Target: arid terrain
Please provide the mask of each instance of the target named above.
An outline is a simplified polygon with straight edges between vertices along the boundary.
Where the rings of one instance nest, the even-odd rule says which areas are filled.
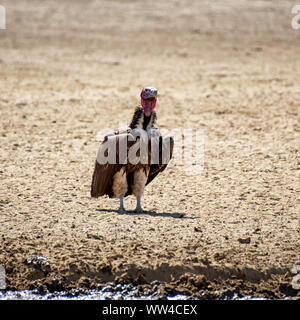
[[[300,297],[300,291],[292,288],[292,268],[300,263],[300,32],[291,27],[293,1],[208,1],[188,0],[146,1],[70,1],[1,0],[1,4],[6,7],[6,30],[0,30],[0,264],[5,267],[7,288],[16,290],[38,288],[42,291],[67,289],[83,286],[90,288],[110,282],[130,283],[146,286],[154,280],[164,281],[166,293],[181,292],[209,297],[229,291],[273,298]],[[95,137],[104,128],[114,129],[129,122],[137,105],[141,88],[149,85],[158,88],[157,124],[160,129],[199,129],[204,133],[204,170],[196,175],[186,175],[185,166],[172,160],[167,169],[146,188],[143,200],[144,213],[118,213],[119,199],[90,198],[90,185],[99,143]],[[125,206],[129,211],[135,208],[135,197],[125,198]],[[41,261],[34,256],[43,256]]]

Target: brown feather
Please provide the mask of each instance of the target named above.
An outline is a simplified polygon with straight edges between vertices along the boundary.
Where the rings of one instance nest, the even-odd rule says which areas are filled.
[[[111,197],[113,196],[112,189],[113,175],[121,169],[121,165],[107,164],[99,164],[96,159],[95,164],[95,166],[92,180],[91,191],[91,196],[96,198],[104,195],[108,195]]]
[[[113,197],[114,195],[112,190],[113,178],[116,173],[121,170],[122,167],[125,167],[128,183],[128,191],[125,196],[132,194],[131,186],[133,177],[133,172],[136,170],[145,166],[148,167],[147,164],[139,164],[134,165],[129,163],[125,164],[120,164],[121,159],[119,159],[119,145],[120,137],[126,138],[126,133],[120,133],[116,132],[115,136],[109,138],[116,139],[116,164],[111,164],[107,163],[105,164],[101,164],[96,160],[92,179],[91,190],[91,196],[96,198],[104,195],[108,195],[109,197]],[[137,142],[135,141],[128,140],[128,132],[127,134],[127,157],[129,149]],[[108,137],[106,136],[100,147],[107,141]]]
[[[117,131],[114,136],[109,139],[116,139],[116,158],[117,164],[99,164],[96,159],[92,180],[91,189],[91,197],[99,197],[107,194],[110,198],[114,196],[112,189],[113,178],[116,173],[121,170],[122,167],[125,167],[128,185],[128,190],[125,196],[131,195],[132,191],[133,175],[134,171],[143,168],[145,172],[149,172],[147,183],[148,184],[161,172],[167,167],[168,163],[163,163],[162,158],[162,151],[165,146],[163,140],[160,136],[159,153],[159,164],[151,164],[151,147],[150,142],[148,148],[148,164],[143,164],[139,163],[135,165],[130,163],[124,164],[120,164],[119,153],[119,143],[121,136]],[[127,132],[127,158],[129,149],[137,142],[128,140],[129,135]],[[174,142],[172,138],[170,138],[170,160],[172,157]],[[108,137],[106,136],[103,140],[102,145],[107,141]],[[126,134],[123,133],[121,137],[126,138]],[[166,142],[168,140],[164,140]]]
[[[162,155],[163,153],[163,148],[165,148],[166,147],[163,142],[164,139],[166,143],[168,138],[162,139],[164,138],[160,137],[159,148],[159,164],[151,164],[150,167],[150,171],[148,177],[148,179],[146,185],[148,185],[159,173],[164,171],[166,168],[169,162],[167,163],[163,163]],[[171,160],[173,153],[174,144],[174,140],[171,136],[170,139],[170,154],[169,161]]]

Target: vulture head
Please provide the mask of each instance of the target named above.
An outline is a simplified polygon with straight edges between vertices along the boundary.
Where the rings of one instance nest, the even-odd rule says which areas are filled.
[[[156,105],[156,100],[158,91],[156,88],[152,87],[146,87],[142,89],[141,96],[141,105],[143,109],[145,114],[147,117],[151,114],[154,109]]]

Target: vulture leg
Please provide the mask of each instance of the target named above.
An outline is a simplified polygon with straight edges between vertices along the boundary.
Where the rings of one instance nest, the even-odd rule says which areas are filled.
[[[143,211],[141,205],[141,196],[137,196],[137,205],[135,211],[136,212],[142,212]]]
[[[125,211],[123,203],[123,198],[126,193],[128,189],[127,181],[126,176],[126,172],[124,166],[120,171],[115,174],[113,178],[113,182],[112,189],[114,196],[115,197],[120,199],[120,205],[119,212],[123,212]]]
[[[149,169],[147,168],[141,168],[134,172],[134,176],[132,188],[132,192],[137,198],[137,205],[135,211],[136,212],[141,212],[143,211],[141,205],[141,198],[143,194],[145,186],[147,181]]]
[[[123,203],[123,195],[120,195],[120,206],[118,211],[121,212],[125,212],[124,206]]]

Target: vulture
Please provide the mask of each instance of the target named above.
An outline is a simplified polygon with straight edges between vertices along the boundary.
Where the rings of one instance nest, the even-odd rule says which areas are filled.
[[[160,172],[164,171],[172,157],[174,143],[174,139],[170,136],[163,137],[159,131],[155,126],[157,116],[154,110],[156,106],[158,90],[152,87],[146,87],[142,89],[140,96],[141,100],[141,105],[136,108],[129,126],[125,129],[116,131],[106,135],[103,140],[98,151],[92,178],[91,191],[91,196],[96,198],[102,196],[107,195],[111,198],[119,198],[120,202],[119,212],[124,212],[123,198],[133,194],[137,200],[135,212],[142,212],[141,201],[145,186],[149,184]]]

